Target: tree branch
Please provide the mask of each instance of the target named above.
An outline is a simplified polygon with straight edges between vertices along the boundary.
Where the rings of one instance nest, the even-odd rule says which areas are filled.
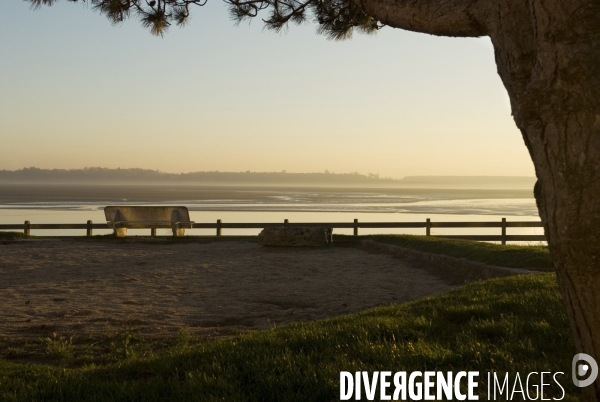
[[[479,0],[351,0],[360,7],[367,14],[381,22],[392,27],[440,36],[463,37],[475,37],[486,36],[488,32],[485,24],[486,18]]]

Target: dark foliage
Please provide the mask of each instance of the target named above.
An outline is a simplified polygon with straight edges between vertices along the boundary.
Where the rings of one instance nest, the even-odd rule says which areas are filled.
[[[355,4],[348,0],[223,0],[228,4],[231,17],[237,23],[256,17],[260,14],[264,14],[263,22],[268,29],[279,31],[287,27],[289,23],[301,24],[308,21],[316,23],[318,27],[317,32],[324,35],[330,39],[339,40],[350,38],[355,29],[362,33],[373,33],[382,27],[380,23],[366,14]],[[152,34],[162,36],[173,23],[179,26],[187,24],[190,14],[191,6],[204,6],[207,0],[66,0],[72,2],[89,2],[95,10],[103,14],[115,25],[134,15],[138,18],[143,26],[149,29]],[[31,4],[33,8],[38,8],[44,5],[53,5],[58,0],[24,0]]]

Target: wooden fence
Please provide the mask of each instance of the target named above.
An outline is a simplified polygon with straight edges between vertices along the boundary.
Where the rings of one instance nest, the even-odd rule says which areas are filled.
[[[279,223],[226,223],[219,220],[214,223],[195,223],[192,228],[197,229],[216,229],[216,236],[222,236],[222,229],[261,229],[269,227],[324,227],[353,229],[353,234],[358,235],[358,228],[424,228],[426,236],[454,239],[485,241],[500,241],[504,245],[508,241],[545,241],[546,237],[542,235],[507,235],[507,228],[524,227],[543,227],[542,222],[536,221],[507,222],[505,217],[501,221],[493,222],[432,222],[429,218],[424,222],[360,222],[355,218],[353,222],[307,223],[290,223],[286,218],[283,224]],[[36,224],[26,221],[22,224],[0,224],[0,230],[22,230],[26,235],[30,235],[30,230],[51,229],[63,229],[86,230],[86,236],[92,236],[94,229],[111,229],[107,223],[94,223],[89,219],[86,224]],[[501,233],[497,235],[431,235],[431,228],[501,228]],[[156,228],[151,229],[151,235],[156,236]]]

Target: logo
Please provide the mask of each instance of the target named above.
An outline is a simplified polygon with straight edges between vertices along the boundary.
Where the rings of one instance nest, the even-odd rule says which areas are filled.
[[[598,376],[598,365],[596,361],[590,355],[583,353],[579,353],[574,356],[572,362],[572,374],[574,385],[578,387],[586,387],[590,385],[595,381]],[[587,377],[586,379],[580,379]]]

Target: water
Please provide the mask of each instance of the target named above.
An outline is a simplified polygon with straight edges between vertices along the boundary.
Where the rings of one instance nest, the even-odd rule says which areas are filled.
[[[357,219],[361,222],[424,222],[428,217],[433,222],[453,221],[457,222],[488,221],[500,221],[503,217],[510,221],[540,221],[534,199],[527,192],[497,189],[493,190],[437,189],[294,189],[237,187],[217,190],[203,189],[203,193],[172,190],[180,199],[170,198],[168,192],[163,190],[163,200],[150,199],[146,196],[130,197],[125,199],[114,196],[104,199],[91,193],[83,200],[53,200],[48,191],[38,198],[43,202],[32,202],[33,195],[22,201],[15,195],[7,202],[0,204],[0,223],[23,223],[26,219],[33,223],[84,223],[91,219],[94,223],[105,223],[103,208],[107,205],[186,205],[190,211],[191,219],[198,223],[213,223],[219,219],[223,222],[282,222],[287,219],[291,222],[352,222]],[[470,234],[500,234],[500,228],[431,228],[431,235]],[[361,229],[359,234],[425,234],[425,229]],[[31,234],[44,236],[85,235],[85,230],[32,230]],[[507,235],[543,234],[543,228],[507,228]],[[222,229],[222,235],[257,235],[261,229]],[[185,233],[193,235],[214,235],[215,229],[188,229]],[[128,235],[149,235],[150,229],[128,230]],[[335,234],[352,234],[352,229],[334,229]],[[107,234],[112,231],[95,229],[93,234]],[[168,229],[158,229],[158,234],[168,235]]]

